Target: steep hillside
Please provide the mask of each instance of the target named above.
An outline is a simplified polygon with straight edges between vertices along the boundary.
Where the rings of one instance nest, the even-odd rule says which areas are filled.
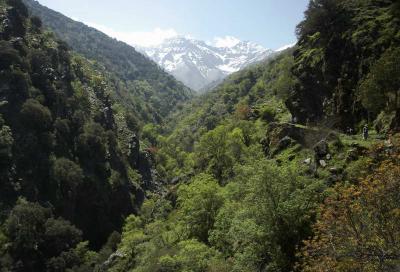
[[[85,261],[83,254],[88,251],[87,243],[79,243],[89,239],[91,248],[100,248],[112,232],[119,230],[126,216],[138,210],[144,198],[144,190],[151,190],[152,180],[149,155],[140,150],[135,117],[127,108],[112,97],[113,85],[100,70],[94,70],[91,62],[69,50],[64,42],[56,41],[50,33],[43,32],[40,19],[28,16],[28,9],[18,0],[4,1],[0,3],[0,195],[0,219],[2,226],[0,232],[0,267],[6,271],[51,271],[61,264],[66,269],[81,266]]]
[[[230,74],[238,71],[250,65],[263,60],[274,53],[273,51],[251,42],[237,40],[234,44],[228,47],[219,47],[210,45],[202,41],[183,37],[178,37],[166,40],[160,46],[149,48],[142,48],[145,53],[162,67],[194,90],[199,91],[211,83],[217,81],[221,81]]]
[[[347,1],[328,0],[311,2],[306,14],[306,20],[299,25],[297,31],[299,39],[298,48],[295,53],[295,64],[293,71],[299,81],[292,96],[288,102],[288,106],[296,118],[302,123],[311,122],[319,122],[329,118],[338,127],[344,129],[351,127],[357,129],[361,121],[373,121],[379,114],[389,116],[393,115],[400,105],[397,99],[399,87],[396,83],[399,73],[387,71],[394,65],[398,65],[399,59],[398,49],[400,45],[400,21],[397,1]],[[381,83],[374,93],[370,87],[366,92],[366,84],[373,84],[367,79],[373,77],[380,78],[385,77],[393,83],[387,82],[385,87]],[[376,64],[378,60],[386,69],[380,69]],[[398,123],[392,125],[399,127]]]
[[[140,114],[142,120],[160,122],[172,110],[181,102],[188,100],[192,95],[190,90],[167,73],[162,70],[158,65],[142,54],[138,52],[132,47],[109,37],[97,30],[75,21],[59,13],[49,9],[32,0],[24,0],[32,14],[41,18],[45,26],[55,33],[57,37],[65,41],[75,51],[89,59],[97,62],[105,67],[114,82],[114,87],[118,95],[122,92],[128,95],[121,95],[121,99],[131,105],[132,109]]]

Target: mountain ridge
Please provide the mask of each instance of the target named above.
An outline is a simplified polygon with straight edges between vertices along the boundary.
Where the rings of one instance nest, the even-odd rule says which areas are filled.
[[[204,41],[199,40],[182,36],[166,39],[162,44],[152,47],[135,47],[140,51],[145,53],[150,58],[179,80],[192,89],[200,92],[208,85],[214,82],[219,82],[227,76],[244,68],[251,64],[264,60],[276,52],[266,48],[253,42],[247,41],[238,41],[230,46],[223,46],[213,45]]]
[[[177,105],[189,99],[192,95],[192,91],[163,70],[154,62],[131,46],[108,36],[104,33],[83,23],[74,20],[56,11],[50,9],[33,0],[23,0],[32,15],[38,17],[42,20],[45,27],[55,33],[58,38],[64,41],[76,52],[91,60],[95,61],[104,67],[111,75],[114,79],[116,93],[124,103],[132,105],[131,109],[139,118],[145,122],[161,122],[163,118],[169,114]]]

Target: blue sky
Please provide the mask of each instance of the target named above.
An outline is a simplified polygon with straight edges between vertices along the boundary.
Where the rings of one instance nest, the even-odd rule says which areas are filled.
[[[234,37],[241,40],[249,40],[260,44],[268,48],[275,49],[296,42],[295,27],[303,18],[303,14],[310,0],[112,0],[39,0],[40,3],[63,14],[97,28],[110,35],[131,44],[136,44],[146,46],[155,45],[164,39],[179,35],[189,36],[195,38],[222,45],[228,44],[235,41]]]

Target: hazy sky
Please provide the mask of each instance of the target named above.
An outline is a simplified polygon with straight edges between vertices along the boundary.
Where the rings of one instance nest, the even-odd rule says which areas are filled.
[[[294,31],[297,24],[301,21],[309,0],[110,0],[38,0],[41,4],[60,12],[76,20],[82,21],[101,30],[114,37],[131,44],[137,44],[145,46],[152,45],[159,43],[164,39],[178,35],[184,35],[222,45],[234,42],[234,37],[243,40],[250,40],[272,49],[276,49],[285,45],[294,43],[296,39]]]

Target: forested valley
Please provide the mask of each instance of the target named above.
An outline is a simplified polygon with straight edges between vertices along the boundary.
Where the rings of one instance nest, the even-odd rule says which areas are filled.
[[[263,61],[231,75],[216,87],[201,95],[196,94],[133,48],[81,23],[76,22],[31,0],[0,0],[0,271],[98,272],[108,271],[157,272],[257,272],[400,271],[400,2],[393,0],[311,0],[297,31],[297,44]]]

